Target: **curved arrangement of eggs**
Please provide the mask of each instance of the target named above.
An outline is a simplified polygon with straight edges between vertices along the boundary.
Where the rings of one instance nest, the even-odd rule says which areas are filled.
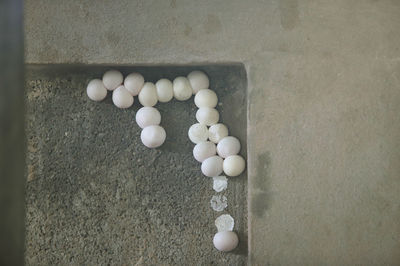
[[[102,101],[107,95],[107,91],[112,91],[112,102],[119,108],[129,108],[133,104],[135,95],[143,107],[138,110],[135,118],[138,125],[142,130],[140,138],[143,144],[149,148],[156,148],[162,145],[166,138],[166,131],[160,126],[161,114],[154,106],[159,102],[168,102],[174,98],[179,101],[186,101],[194,95],[194,102],[197,107],[196,118],[198,122],[190,127],[188,131],[188,137],[195,145],[193,151],[194,159],[201,163],[201,171],[205,176],[215,178],[220,176],[223,172],[228,176],[234,177],[239,175],[244,171],[246,163],[243,157],[238,155],[241,147],[240,142],[235,136],[229,136],[229,131],[227,126],[219,122],[219,113],[215,108],[218,103],[217,94],[209,88],[209,79],[205,73],[200,71],[193,71],[186,77],[176,77],[172,82],[167,79],[160,79],[156,83],[146,82],[143,76],[138,73],[131,73],[124,78],[121,72],[114,70],[110,70],[104,73],[102,79],[92,79],[87,86],[87,96],[94,101]],[[219,226],[213,240],[214,246],[220,251],[231,251],[237,247],[239,240],[233,229],[233,218],[228,215],[221,216],[222,217],[229,216],[227,220],[231,225],[221,231]]]

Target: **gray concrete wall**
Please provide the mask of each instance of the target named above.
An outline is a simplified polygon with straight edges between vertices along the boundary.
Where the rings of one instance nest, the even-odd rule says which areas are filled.
[[[97,1],[95,6],[89,1],[27,0],[26,5],[26,63],[177,64],[200,62],[243,62],[248,72],[248,119],[247,123],[249,206],[249,242],[250,262],[254,265],[395,265],[400,263],[400,162],[400,50],[400,2],[391,0],[339,1],[306,0],[256,1],[118,1]]]

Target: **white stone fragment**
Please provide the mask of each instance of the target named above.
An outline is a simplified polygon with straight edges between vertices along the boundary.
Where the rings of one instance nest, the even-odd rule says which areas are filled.
[[[211,126],[217,123],[218,123],[219,118],[219,114],[217,110],[213,108],[207,107],[200,107],[196,113],[196,118],[199,123],[204,124],[208,126]]]
[[[227,198],[224,196],[218,195],[214,195],[211,199],[210,203],[213,210],[218,212],[222,211],[228,206],[227,202]]]
[[[209,140],[217,144],[223,138],[227,136],[228,136],[229,132],[227,127],[223,124],[221,123],[217,123],[219,124],[212,125],[209,129]]]
[[[211,156],[203,161],[201,166],[201,170],[204,175],[210,177],[212,177],[217,176],[221,174],[223,170],[223,160],[221,157],[217,156]]]
[[[215,144],[209,141],[204,141],[197,144],[196,144],[193,150],[193,155],[195,159],[199,162],[202,162],[208,158],[215,155],[216,153],[216,148]]]
[[[194,100],[195,104],[198,108],[204,107],[208,107],[215,108],[218,102],[218,98],[215,92],[209,89],[202,89],[204,90],[200,90],[195,96]]]
[[[192,95],[193,94],[193,90],[190,84],[188,79],[185,77],[178,77],[174,79],[173,84],[173,90],[174,96],[177,100],[182,101],[188,100]]]
[[[228,214],[224,214],[215,219],[215,225],[217,228],[218,232],[228,231],[232,231],[234,227],[234,220],[232,216]]]
[[[105,98],[107,94],[107,90],[102,81],[103,80],[98,79],[94,79],[90,81],[87,86],[87,94],[90,99],[94,101],[101,101]]]
[[[123,85],[121,85],[113,91],[112,98],[112,100],[115,106],[116,106],[119,108],[128,108],[133,105],[134,100],[133,96],[129,93]]]
[[[156,125],[152,125],[144,128],[141,133],[141,138],[142,142],[146,147],[151,148],[156,148],[162,145],[164,142],[166,138],[166,133],[164,129],[160,126]]]
[[[206,125],[198,123],[196,123],[191,126],[188,131],[188,136],[191,141],[196,144],[203,141],[207,141],[208,137],[208,129]]]
[[[141,107],[137,112],[135,117],[136,121],[136,123],[140,126],[138,127],[144,128],[151,125],[159,125],[161,121],[161,115],[159,111],[156,108],[152,107]]]
[[[217,177],[213,177],[213,188],[216,192],[220,192],[226,189],[228,184],[227,182],[227,178],[224,176],[215,176]]]
[[[123,81],[123,77],[122,73],[116,70],[110,70],[106,72],[103,75],[102,81],[103,81],[105,87],[109,90],[114,90],[121,85]]]
[[[231,251],[236,248],[239,242],[239,240],[236,233],[232,231],[222,231],[224,232],[220,232],[216,233],[213,239],[213,243],[216,249],[220,251],[227,252]]]
[[[226,136],[228,137],[225,137],[219,141],[217,147],[217,154],[223,158],[225,158],[231,155],[235,155],[239,153],[241,146],[239,141],[236,137],[230,136]]]
[[[158,99],[158,101],[165,103],[165,102],[169,102],[173,97],[173,86],[171,81],[167,79],[161,79],[155,83],[156,87]]]
[[[232,177],[240,175],[244,170],[245,168],[245,160],[239,155],[233,155],[226,157],[223,163],[223,170],[225,173],[227,175]]]
[[[207,75],[204,72],[200,71],[191,71],[193,72],[189,73],[187,77],[193,89],[193,93],[195,94],[199,91],[204,89],[208,89],[209,87],[209,79]]]
[[[139,73],[132,73],[127,76],[126,76],[124,81],[124,85],[129,92],[130,92],[132,96],[137,96],[140,92],[144,84],[144,77]]]
[[[138,98],[139,98],[139,102],[144,106],[151,106],[149,107],[156,105],[156,104],[158,100],[156,88],[154,84],[150,82],[146,82],[140,92]]]

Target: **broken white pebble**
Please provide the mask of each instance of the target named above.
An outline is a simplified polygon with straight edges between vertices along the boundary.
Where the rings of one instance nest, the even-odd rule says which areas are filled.
[[[217,110],[213,108],[207,107],[200,107],[196,113],[196,118],[199,123],[204,124],[208,126],[211,126],[217,123],[218,123],[219,118],[219,114]]]
[[[215,176],[217,177],[213,177],[213,188],[216,192],[220,192],[226,189],[227,187],[227,178],[224,176]]]
[[[218,232],[228,231],[232,231],[234,227],[234,220],[232,216],[228,214],[224,214],[215,219],[215,225],[217,228]]]
[[[133,105],[134,100],[133,96],[129,93],[123,85],[121,85],[113,91],[112,98],[112,100],[115,106],[116,106],[119,108],[128,108]]]
[[[222,231],[224,232],[220,232],[216,233],[213,239],[213,243],[216,249],[220,251],[227,252],[231,251],[236,248],[239,242],[239,240],[236,233],[232,231]]]
[[[165,103],[165,102],[169,102],[173,97],[173,86],[171,81],[167,79],[161,79],[155,83],[156,86],[158,101]]]
[[[198,108],[204,107],[208,107],[215,108],[218,102],[218,98],[215,92],[209,89],[202,89],[204,90],[200,90],[195,96],[194,100],[195,104]]]
[[[106,72],[105,72],[102,79],[103,82],[105,87],[109,90],[114,90],[121,85],[123,81],[123,77],[122,73],[116,70],[110,70]]]
[[[174,96],[177,100],[182,101],[188,100],[192,95],[193,93],[193,91],[188,79],[185,77],[178,77],[174,79],[173,84],[173,90]]]
[[[228,206],[227,202],[227,198],[224,196],[219,195],[215,195],[211,198],[210,203],[213,210],[218,212],[222,211]]]
[[[188,131],[188,136],[191,141],[196,144],[200,142],[205,141],[208,139],[208,129],[206,125],[198,123],[196,123],[191,126]]]
[[[228,136],[228,129],[224,124],[218,123],[219,124],[212,125],[209,129],[209,140],[217,144],[221,139],[227,136]]]
[[[189,73],[187,77],[193,89],[193,93],[195,94],[201,90],[210,88],[209,87],[209,79],[207,75],[204,72],[200,71],[193,71]]]
[[[124,81],[124,85],[129,92],[130,92],[132,96],[137,96],[140,92],[144,84],[144,78],[141,74],[137,73],[132,73],[127,76],[126,76]]]
[[[159,125],[161,121],[161,115],[159,111],[156,108],[152,107],[143,107],[138,110],[138,111],[135,116],[136,122],[139,126],[139,127],[144,128],[151,125]]]
[[[217,146],[217,152],[220,157],[225,158],[229,156],[238,154],[240,150],[240,144],[239,140],[235,137],[231,136],[227,136],[220,140]]]
[[[156,104],[158,100],[157,95],[156,88],[154,84],[150,82],[146,82],[140,92],[138,98],[139,98],[139,102],[144,106],[151,106],[149,107],[156,105]]]
[[[208,158],[215,155],[216,153],[216,148],[215,144],[209,141],[204,141],[197,144],[196,144],[193,150],[193,155],[195,159],[199,162],[202,162]]]
[[[105,98],[107,94],[107,90],[102,81],[103,80],[98,79],[94,79],[90,81],[87,86],[87,94],[90,99],[94,101],[101,101]]]
[[[223,160],[221,157],[217,156],[211,156],[203,161],[201,166],[201,170],[204,175],[210,177],[212,177],[217,176],[221,174],[223,170]]]
[[[245,160],[239,155],[233,155],[226,157],[223,163],[223,171],[224,171],[226,175],[234,177],[239,175],[244,171],[245,167]]]
[[[151,148],[156,148],[162,145],[164,142],[166,138],[166,133],[164,129],[160,126],[156,125],[152,125],[144,128],[141,133],[141,138],[142,142],[146,147]]]

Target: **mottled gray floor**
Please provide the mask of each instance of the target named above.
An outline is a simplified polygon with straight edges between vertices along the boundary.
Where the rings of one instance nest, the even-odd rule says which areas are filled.
[[[195,121],[196,108],[192,99],[186,102],[173,102],[157,105],[162,115],[162,123],[167,133],[167,140],[161,148],[152,150],[145,148],[140,141],[140,129],[134,121],[135,112],[139,109],[138,99],[130,110],[120,110],[113,106],[110,93],[105,101],[98,103],[90,101],[86,96],[85,87],[90,79],[100,77],[107,67],[93,66],[86,67],[40,66],[28,66],[27,106],[28,166],[26,234],[26,265],[84,264],[88,265],[121,264],[140,265],[246,265],[247,258],[247,172],[236,178],[229,179],[228,192],[222,193],[228,197],[228,207],[226,212],[216,213],[211,209],[209,201],[215,193],[212,189],[212,180],[201,175],[200,166],[192,156],[193,145],[187,137],[187,130]],[[216,90],[222,104],[217,107],[233,135],[239,137],[243,146],[241,154],[246,156],[246,75],[241,65],[200,67],[210,75],[211,88]],[[235,228],[241,240],[239,248],[233,253],[224,254],[215,250],[211,239],[216,231],[213,220],[221,214],[229,212],[235,219]],[[133,70],[143,73],[146,80],[154,82],[162,77],[173,78],[179,75],[185,75],[196,67],[143,67],[139,68],[119,67],[126,74]]]

